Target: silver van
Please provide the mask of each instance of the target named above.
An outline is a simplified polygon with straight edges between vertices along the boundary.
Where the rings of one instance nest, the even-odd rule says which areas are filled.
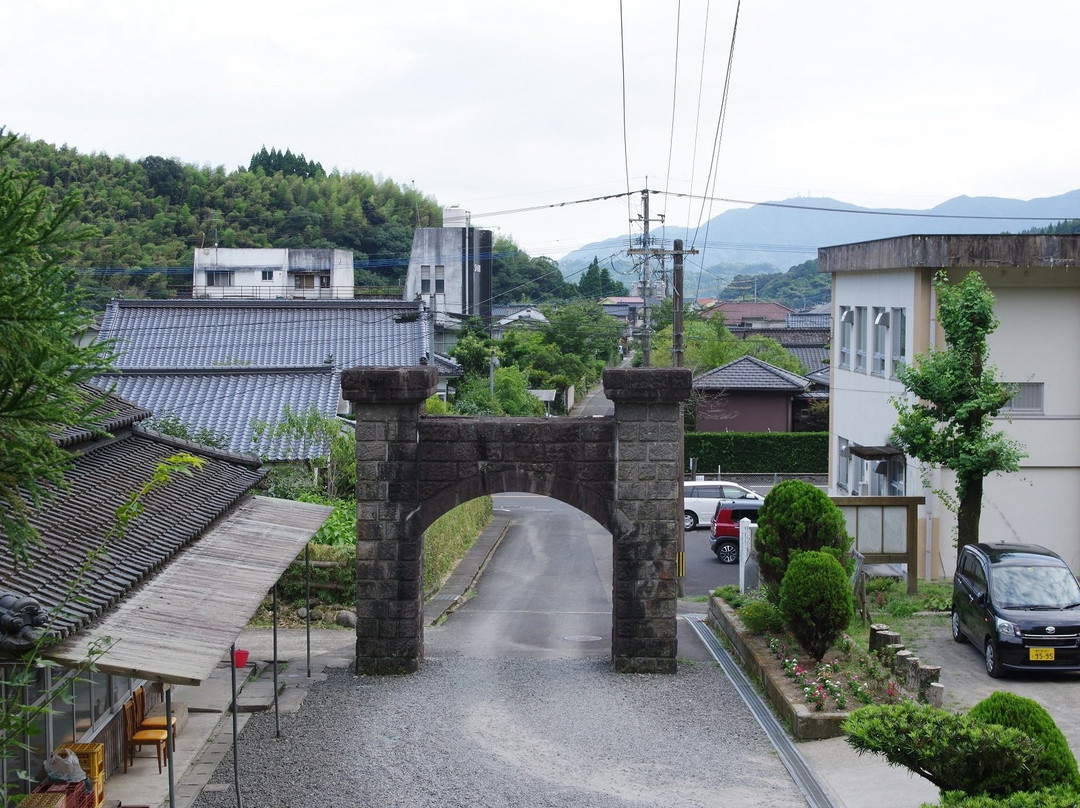
[[[684,482],[684,530],[691,530],[703,524],[708,526],[714,514],[717,504],[721,500],[739,500],[743,499],[760,500],[764,498],[755,492],[736,483],[728,481],[706,481],[697,480]]]

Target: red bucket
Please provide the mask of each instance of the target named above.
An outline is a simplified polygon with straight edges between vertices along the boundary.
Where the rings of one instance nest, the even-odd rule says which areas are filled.
[[[249,651],[245,650],[237,649],[234,652],[234,666],[238,668],[246,667],[247,663],[248,663]]]

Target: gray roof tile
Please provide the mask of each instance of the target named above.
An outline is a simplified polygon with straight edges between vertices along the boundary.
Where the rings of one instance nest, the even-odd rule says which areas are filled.
[[[156,368],[183,369],[307,367],[330,363],[339,369],[358,366],[417,366],[430,350],[426,318],[418,302],[347,300],[303,301],[277,300],[112,300],[102,323],[100,339],[114,339],[118,356],[115,364],[119,370]]]
[[[73,459],[73,467],[66,475],[67,486],[35,509],[32,522],[41,534],[43,546],[30,549],[31,565],[15,566],[4,537],[0,536],[0,591],[34,597],[45,610],[57,614],[50,630],[58,640],[96,621],[98,617],[185,546],[200,536],[213,522],[232,508],[263,477],[257,462],[187,444],[187,451],[205,460],[204,466],[190,475],[179,474],[143,499],[144,512],[133,520],[123,534],[105,541],[107,535],[116,525],[116,510],[149,480],[158,464],[178,452],[176,445],[134,427],[105,442],[87,444]],[[79,569],[85,562],[88,566],[80,580]]]
[[[693,390],[770,390],[799,391],[808,387],[809,381],[803,377],[772,365],[752,356],[743,356],[720,367],[697,376],[692,383]]]
[[[257,420],[272,424],[280,420],[287,405],[295,412],[304,412],[313,406],[324,416],[332,417],[336,415],[340,386],[340,374],[331,366],[272,370],[241,370],[171,371],[137,370],[100,377],[95,382],[104,387],[113,386],[117,394],[136,401],[153,412],[156,417],[173,416],[182,422],[193,432],[206,429],[223,437],[223,448],[233,452],[254,453],[267,461],[274,461],[317,457],[324,453],[324,446],[282,438],[262,437],[258,443],[253,443],[253,422]]]

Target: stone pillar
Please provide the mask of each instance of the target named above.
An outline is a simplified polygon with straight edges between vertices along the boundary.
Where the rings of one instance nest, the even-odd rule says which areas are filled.
[[[615,671],[635,673],[675,673],[677,668],[678,539],[682,524],[681,492],[683,427],[681,403],[691,395],[691,371],[683,368],[609,368],[604,371],[605,395],[614,402],[617,435],[615,515],[609,528],[612,532],[614,564],[612,654]]]
[[[418,671],[423,658],[422,532],[416,515],[419,505],[416,463],[418,424],[427,398],[437,390],[438,374],[434,367],[410,368],[358,368],[342,372],[342,397],[356,404],[357,484],[357,581],[356,674],[398,674]]]

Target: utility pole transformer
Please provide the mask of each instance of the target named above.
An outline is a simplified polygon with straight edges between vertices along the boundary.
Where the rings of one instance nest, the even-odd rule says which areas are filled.
[[[683,343],[684,332],[683,319],[683,255],[695,255],[699,253],[696,249],[684,250],[682,239],[676,239],[671,250],[659,248],[632,249],[627,252],[631,255],[639,254],[649,256],[673,256],[673,362],[673,367],[682,367],[684,350]],[[644,366],[649,366],[648,339],[648,308],[646,305],[646,332],[642,337]],[[647,279],[648,257],[645,262],[645,278]]]

